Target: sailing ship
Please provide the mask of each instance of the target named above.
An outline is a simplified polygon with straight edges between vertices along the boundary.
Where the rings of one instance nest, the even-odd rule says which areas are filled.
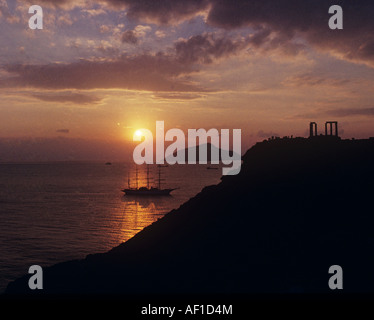
[[[161,178],[161,167],[163,166],[158,165],[158,187],[154,187],[150,186],[149,167],[147,164],[147,187],[139,187],[138,170],[137,166],[136,169],[136,186],[135,188],[131,187],[130,181],[130,177],[128,175],[128,188],[123,189],[122,192],[123,192],[127,195],[148,196],[165,196],[170,195],[170,193],[179,188],[174,188],[162,189],[161,186],[161,181],[165,180]]]

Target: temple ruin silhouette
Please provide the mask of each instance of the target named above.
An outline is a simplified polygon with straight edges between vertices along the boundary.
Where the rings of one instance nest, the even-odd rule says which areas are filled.
[[[317,123],[315,122],[310,122],[310,137],[317,136]]]
[[[338,132],[338,122],[336,121],[326,121],[325,124],[325,134],[324,136],[328,136],[339,137]],[[310,138],[318,136],[317,125],[317,123],[315,122],[310,122]],[[323,136],[322,133],[320,136]]]

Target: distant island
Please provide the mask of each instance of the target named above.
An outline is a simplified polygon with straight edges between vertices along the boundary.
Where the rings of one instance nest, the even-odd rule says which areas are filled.
[[[210,163],[212,160],[212,154],[218,154],[218,160],[220,161],[225,160],[229,160],[233,158],[236,159],[240,159],[241,155],[235,153],[231,150],[225,150],[225,154],[228,154],[229,158],[227,157],[223,157],[223,154],[222,149],[210,143],[205,143],[207,144],[200,144],[196,146],[185,149],[183,149],[184,158],[186,163],[188,163],[188,158],[189,150],[193,150],[196,154],[196,163],[199,163],[200,154],[200,150],[205,149],[206,149],[207,153],[207,163]],[[172,157],[176,157],[178,152],[174,151],[173,154],[167,154],[165,155],[165,159],[167,162],[171,160]]]
[[[206,187],[196,196],[140,232],[131,239],[106,253],[89,255],[84,259],[60,263],[45,269],[43,294],[186,294],[311,293],[324,293],[331,292],[327,284],[329,277],[328,270],[331,265],[341,265],[345,276],[344,292],[374,292],[374,225],[373,202],[374,180],[374,139],[345,140],[333,134],[317,135],[312,124],[310,138],[290,137],[268,139],[256,144],[244,154],[241,172],[235,176],[225,176],[218,185]],[[6,294],[35,294],[28,287],[29,274],[8,284]]]

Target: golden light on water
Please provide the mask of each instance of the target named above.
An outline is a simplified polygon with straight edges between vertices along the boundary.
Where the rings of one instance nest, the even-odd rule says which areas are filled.
[[[124,205],[125,204],[123,213],[120,233],[122,242],[126,241],[142,230],[147,226],[158,220],[160,218],[168,211],[167,199],[157,199],[157,203],[151,199],[144,198],[131,198],[124,201]]]

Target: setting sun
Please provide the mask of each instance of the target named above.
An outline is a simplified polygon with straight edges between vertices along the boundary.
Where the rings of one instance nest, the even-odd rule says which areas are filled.
[[[141,130],[136,130],[135,133],[136,136],[141,137],[143,134]]]

